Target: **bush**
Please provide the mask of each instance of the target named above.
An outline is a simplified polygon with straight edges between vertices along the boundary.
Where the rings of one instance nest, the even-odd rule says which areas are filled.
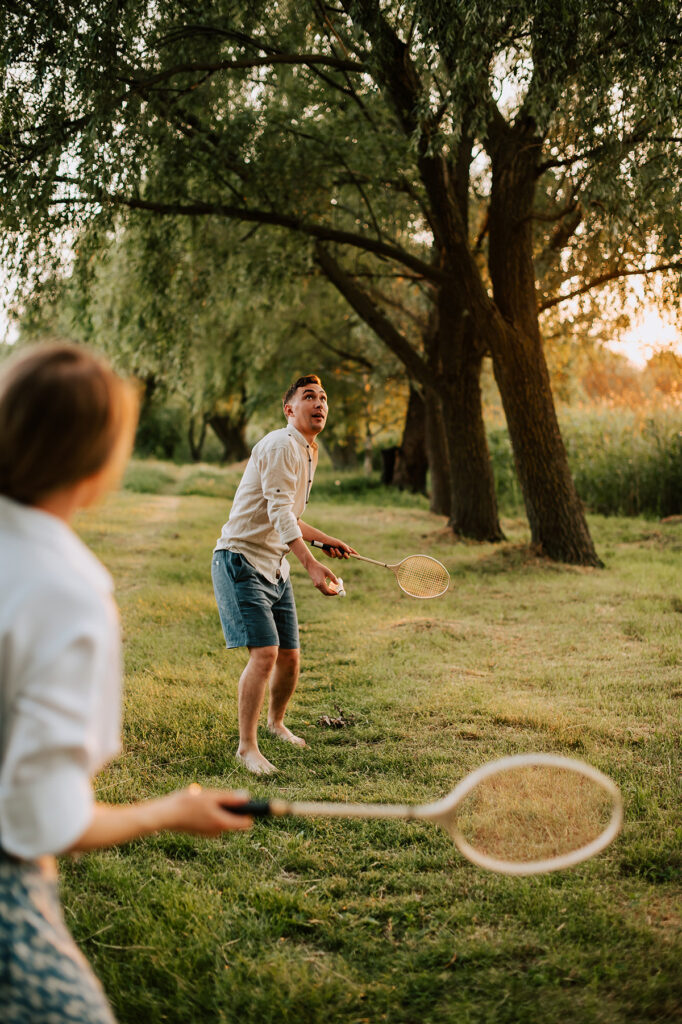
[[[488,442],[494,477],[497,498],[499,507],[507,512],[516,512],[523,506],[523,498],[519,481],[516,472],[511,442],[506,428],[497,428],[488,432]]]
[[[175,476],[169,471],[169,467],[149,462],[134,460],[127,467],[123,482],[124,489],[139,493],[157,494],[168,493],[172,490],[175,484]]]
[[[150,404],[142,409],[135,440],[135,454],[141,457],[149,457],[172,460],[176,457],[185,437],[185,424],[181,410],[172,407]]]
[[[632,410],[599,410],[567,413],[563,418],[562,430],[573,475],[579,495],[591,511],[607,515],[648,516],[664,517],[682,512],[682,432],[679,412],[672,408],[643,416]]]
[[[561,427],[571,470],[579,496],[590,511],[605,515],[664,517],[682,513],[682,422],[678,410],[673,407],[643,414],[632,410],[593,407],[579,410],[571,409],[563,411]],[[500,508],[509,513],[522,507],[522,495],[515,468],[507,429],[496,429],[489,432],[489,444]]]
[[[664,517],[682,513],[682,417],[678,408],[672,405],[644,412],[626,408],[618,409],[597,406],[579,409],[565,409],[560,416],[562,433],[577,492],[589,511],[605,515]],[[524,503],[515,467],[509,435],[506,427],[489,430],[488,440],[500,509],[509,514],[518,512]]]

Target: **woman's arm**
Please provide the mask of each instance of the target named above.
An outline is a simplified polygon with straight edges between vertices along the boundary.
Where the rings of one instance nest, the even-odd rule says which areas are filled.
[[[217,836],[224,831],[248,829],[252,823],[251,817],[231,814],[227,808],[247,802],[250,797],[244,791],[216,790],[204,790],[196,783],[162,797],[128,805],[95,804],[91,821],[87,828],[65,852],[86,851],[119,844],[160,831],[177,831],[212,837]]]

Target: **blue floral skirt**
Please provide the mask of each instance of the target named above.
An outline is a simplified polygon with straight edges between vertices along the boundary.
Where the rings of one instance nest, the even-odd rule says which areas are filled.
[[[66,928],[59,900],[55,861],[50,857],[34,862],[17,861],[0,852],[0,1022],[7,1024],[116,1024],[111,1009],[100,984]]]

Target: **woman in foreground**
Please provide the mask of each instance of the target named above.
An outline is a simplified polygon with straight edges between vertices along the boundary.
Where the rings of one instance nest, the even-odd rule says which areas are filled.
[[[131,450],[137,416],[137,402],[132,388],[86,350],[64,344],[27,349],[0,369],[0,1019],[6,1024],[53,1022],[113,1022],[113,1015],[99,983],[65,927],[58,897],[55,855],[106,847],[166,829],[216,837],[226,830],[249,828],[251,820],[225,810],[248,800],[247,794],[190,787],[163,797],[130,805],[104,805],[94,800],[90,778],[120,750],[121,673],[119,624],[110,575],[69,526],[75,511],[91,505],[118,483]]]

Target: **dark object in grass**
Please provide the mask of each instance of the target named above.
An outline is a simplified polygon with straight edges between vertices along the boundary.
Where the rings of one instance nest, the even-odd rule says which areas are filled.
[[[328,715],[323,715],[318,718],[317,725],[323,728],[344,728],[355,724],[355,718],[352,714],[347,716],[339,706],[335,706],[337,713],[337,717],[332,717]]]

